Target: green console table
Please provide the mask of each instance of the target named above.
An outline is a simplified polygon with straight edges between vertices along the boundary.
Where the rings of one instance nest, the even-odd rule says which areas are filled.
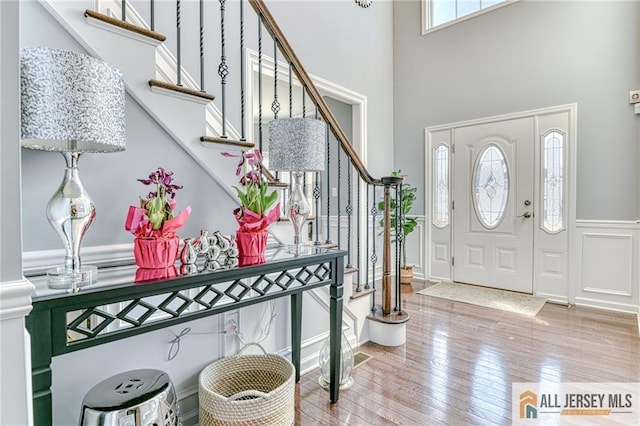
[[[330,402],[338,401],[339,387],[340,344],[343,302],[344,251],[312,247],[309,254],[295,255],[281,249],[268,253],[266,262],[258,265],[233,267],[213,270],[202,265],[188,272],[180,268],[158,271],[141,270],[132,265],[100,268],[97,283],[72,291],[48,289],[45,276],[30,277],[36,288],[33,298],[33,310],[25,321],[31,337],[31,353],[34,421],[37,426],[52,424],[51,363],[53,357],[175,325],[181,323],[266,301],[287,296],[291,297],[292,362],[296,368],[296,383],[299,379],[301,342],[302,296],[304,291],[330,285]]]

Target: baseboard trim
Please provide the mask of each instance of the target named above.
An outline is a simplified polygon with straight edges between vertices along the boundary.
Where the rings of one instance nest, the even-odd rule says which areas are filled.
[[[569,305],[569,301],[567,297],[559,295],[541,292],[535,292],[535,295],[541,297],[546,298],[548,302],[561,305]]]
[[[615,302],[606,301],[586,298],[582,297],[575,297],[575,305],[594,308],[607,310],[612,311],[637,315],[639,306],[633,305]]]

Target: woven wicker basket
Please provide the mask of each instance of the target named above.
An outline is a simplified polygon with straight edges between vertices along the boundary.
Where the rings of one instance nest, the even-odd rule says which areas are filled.
[[[278,354],[267,354],[261,346],[257,344],[264,353],[256,355],[252,354],[242,355],[247,345],[237,355],[217,360],[203,369],[199,377],[199,426],[223,425],[292,425],[295,417],[295,368],[288,360]]]

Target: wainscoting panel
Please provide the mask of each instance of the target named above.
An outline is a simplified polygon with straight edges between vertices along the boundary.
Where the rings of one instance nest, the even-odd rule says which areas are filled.
[[[632,274],[633,266],[633,236],[629,234],[607,234],[585,233],[581,236],[583,240],[582,249],[582,291],[627,296],[631,296],[633,278]],[[606,264],[606,268],[601,267]]]
[[[635,313],[638,313],[640,277],[639,270],[640,226],[634,222],[620,222],[578,221],[576,228],[576,264],[577,280],[575,284],[575,303]]]

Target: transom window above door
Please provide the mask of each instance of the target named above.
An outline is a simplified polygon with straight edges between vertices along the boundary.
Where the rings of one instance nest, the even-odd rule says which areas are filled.
[[[454,24],[470,18],[499,8],[513,3],[518,0],[422,0],[422,35]]]

